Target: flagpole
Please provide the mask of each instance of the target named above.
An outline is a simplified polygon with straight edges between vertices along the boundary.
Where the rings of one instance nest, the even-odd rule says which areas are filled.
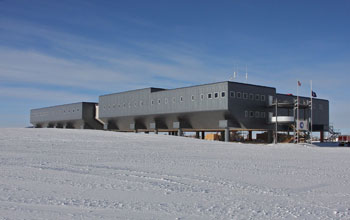
[[[313,129],[313,93],[312,84],[312,80],[310,80],[311,94],[310,92],[311,98],[311,115],[310,113],[311,119],[310,132],[311,142],[312,144],[313,137],[313,133],[312,135]]]
[[[299,81],[297,81],[297,143],[299,143],[299,91],[298,93],[299,89]]]

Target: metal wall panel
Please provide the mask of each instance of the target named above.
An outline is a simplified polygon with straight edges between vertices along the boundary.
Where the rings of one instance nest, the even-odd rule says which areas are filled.
[[[329,102],[328,100],[313,98],[313,125],[318,127],[318,128],[322,127],[323,129],[327,131],[328,130],[329,122]],[[296,98],[296,96],[287,95],[283,94],[277,94],[277,95],[279,102],[287,101],[288,102],[293,102]],[[301,120],[305,120],[309,118],[310,118],[310,111],[307,109],[300,109],[299,112],[299,117]],[[293,116],[293,110],[289,110],[285,109],[279,109],[278,111],[278,115],[283,116],[284,116],[288,115]],[[305,103],[310,102],[310,97],[301,97],[300,95],[299,99],[300,103]]]
[[[54,121],[64,121],[75,120],[79,120],[83,119],[83,110],[82,103],[75,103],[71,104],[68,104],[49,107],[36,109],[32,109],[30,115],[30,121],[32,124],[39,123]]]
[[[231,119],[234,123],[235,127],[239,128],[250,129],[268,129],[272,126],[268,124],[268,112],[271,110],[267,107],[268,105],[268,97],[272,95],[273,97],[276,93],[276,89],[274,88],[234,82],[229,82],[229,110],[231,115]],[[231,97],[231,92],[233,92],[235,96]]]
[[[99,116],[102,120],[108,118],[117,117],[134,116],[177,113],[194,112],[205,111],[228,110],[227,95],[227,82],[223,82],[221,83],[217,83],[197,86],[166,90],[152,91],[151,88],[120,93],[101,96],[99,98],[100,114]],[[208,98],[208,93],[211,93],[213,97],[216,92],[219,94],[219,98]],[[225,97],[221,97],[221,92],[225,92]],[[201,100],[201,94],[204,96]]]

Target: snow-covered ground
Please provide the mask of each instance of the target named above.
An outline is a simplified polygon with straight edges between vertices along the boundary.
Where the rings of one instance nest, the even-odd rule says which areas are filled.
[[[295,218],[308,219],[350,219],[350,148],[305,146],[289,144],[271,145],[256,145],[215,142],[162,135],[107,132],[103,131],[51,129],[0,129],[0,219],[229,219],[291,219]]]

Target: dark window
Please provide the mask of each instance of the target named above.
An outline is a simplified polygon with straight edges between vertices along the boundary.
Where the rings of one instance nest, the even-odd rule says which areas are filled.
[[[225,92],[221,92],[221,97],[225,97]]]
[[[219,93],[217,92],[215,92],[214,95],[215,98],[218,98],[219,97]]]
[[[212,97],[212,93],[208,93],[208,99],[211,99]]]
[[[158,104],[161,104],[161,100],[159,98],[158,100]]]
[[[201,94],[200,97],[202,101],[204,98],[204,94]]]
[[[241,96],[241,92],[237,92],[237,94],[236,94],[238,99],[239,99],[243,98]]]
[[[250,113],[250,117],[254,117],[254,112],[252,111],[250,111],[249,115]]]
[[[260,117],[260,112],[256,111],[255,113],[255,117],[258,118]]]
[[[234,91],[230,91],[230,96],[231,98],[235,98],[235,92]]]
[[[183,102],[183,97],[181,95],[180,100],[180,102]]]
[[[261,101],[265,101],[265,95],[261,95]]]
[[[248,93],[243,93],[243,99],[248,99]]]
[[[251,93],[249,96],[249,98],[250,100],[254,100],[254,94]]]
[[[193,94],[191,97],[192,102],[193,101],[195,100],[195,96]]]
[[[258,94],[255,95],[255,100],[259,101],[260,99],[260,95]]]

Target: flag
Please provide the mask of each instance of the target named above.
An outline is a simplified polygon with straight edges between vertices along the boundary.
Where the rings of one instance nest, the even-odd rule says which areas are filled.
[[[301,82],[299,80],[298,82],[298,86],[301,86]]]
[[[312,97],[317,97],[317,96],[316,92],[312,91]]]

